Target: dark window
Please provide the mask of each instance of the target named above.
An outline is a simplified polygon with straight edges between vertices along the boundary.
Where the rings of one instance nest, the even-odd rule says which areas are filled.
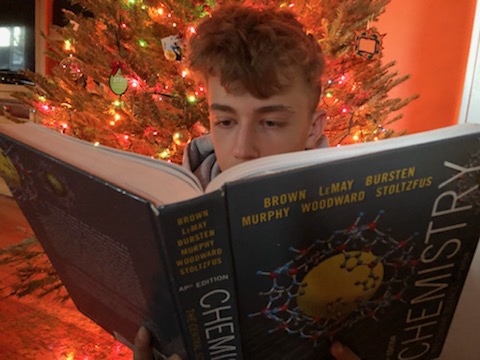
[[[0,83],[19,84],[31,84],[21,73],[22,70],[28,70],[35,71],[35,11],[45,11],[45,9],[35,9],[35,0],[0,0]],[[62,8],[84,16],[94,16],[78,4],[72,4],[72,0],[53,0],[53,25],[64,26],[68,23],[64,15]]]
[[[25,69],[35,71],[35,0],[2,0],[0,14],[0,71],[5,72],[15,72]]]

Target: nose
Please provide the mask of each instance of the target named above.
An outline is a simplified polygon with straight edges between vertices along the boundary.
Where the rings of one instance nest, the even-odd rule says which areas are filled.
[[[258,145],[257,141],[257,135],[255,129],[249,126],[240,126],[237,133],[235,138],[235,142],[233,148],[233,155],[236,159],[243,160],[250,160],[258,158],[260,154]]]

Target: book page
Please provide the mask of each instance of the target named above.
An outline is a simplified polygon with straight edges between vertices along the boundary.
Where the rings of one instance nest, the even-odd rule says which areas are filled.
[[[102,146],[96,146],[88,142],[74,138],[32,123],[17,124],[13,123],[0,123],[0,132],[68,164],[93,175],[122,189],[144,198],[159,206],[181,201],[196,197],[203,193],[202,187],[195,176],[187,170],[178,165],[136,154]]]
[[[241,164],[229,169],[218,176],[208,185],[205,191],[210,192],[222,187],[224,183],[254,177],[271,174],[321,163],[326,163],[342,159],[350,158],[362,155],[413,146],[424,143],[437,141],[443,139],[452,138],[464,134],[480,132],[480,125],[476,124],[462,124],[448,127],[379,141],[336,147],[308,150],[270,156],[254,160]]]

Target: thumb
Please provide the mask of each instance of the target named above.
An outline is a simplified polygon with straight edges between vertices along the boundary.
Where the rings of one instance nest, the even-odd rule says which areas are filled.
[[[182,360],[182,359],[178,354],[174,354],[172,355],[167,359],[170,360]]]
[[[337,341],[338,342],[334,342],[331,346],[330,349],[332,356],[334,356],[336,360],[360,360],[360,358],[351,350]]]
[[[142,326],[137,333],[135,338],[134,347],[134,360],[152,360],[153,356],[152,349],[150,345],[151,340],[151,336],[148,330],[143,326]]]

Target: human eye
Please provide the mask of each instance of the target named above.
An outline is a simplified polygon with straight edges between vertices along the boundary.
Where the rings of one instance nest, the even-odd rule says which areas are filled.
[[[214,118],[213,125],[216,127],[223,128],[225,129],[233,127],[235,125],[235,121],[233,119],[227,118],[216,118],[215,120]]]
[[[284,126],[285,123],[283,121],[271,119],[263,119],[262,121],[261,119],[260,125],[265,128],[270,129],[280,128]]]

